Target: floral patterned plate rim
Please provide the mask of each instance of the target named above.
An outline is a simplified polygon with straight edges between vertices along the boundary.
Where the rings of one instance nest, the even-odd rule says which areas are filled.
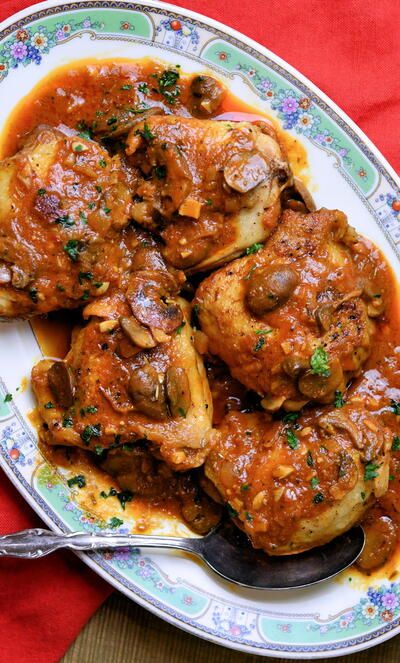
[[[24,10],[0,24],[0,131],[14,105],[44,76],[57,66],[82,58],[141,57],[148,55],[182,66],[185,71],[211,71],[222,77],[237,95],[272,115],[306,147],[311,170],[311,184],[318,205],[341,206],[355,224],[381,246],[400,276],[400,181],[391,167],[350,119],[307,79],[268,50],[230,28],[188,10],[150,0],[134,3],[117,0],[48,1]],[[116,553],[85,554],[80,557],[109,583],[164,619],[196,635],[237,650],[264,655],[303,659],[332,657],[368,648],[400,632],[400,582],[389,582],[384,576],[374,578],[368,587],[351,572],[313,589],[275,594],[234,588],[189,558],[159,553],[148,555],[137,550],[121,550]],[[33,404],[31,393],[18,388],[41,353],[29,323],[14,322],[0,327],[0,467],[46,523],[56,530],[110,530],[110,524],[98,513],[85,511],[76,498],[76,492],[68,487],[64,473],[47,462],[37,446],[37,437],[27,415]],[[15,394],[12,401],[3,400],[7,393]],[[128,529],[123,523],[118,530]]]

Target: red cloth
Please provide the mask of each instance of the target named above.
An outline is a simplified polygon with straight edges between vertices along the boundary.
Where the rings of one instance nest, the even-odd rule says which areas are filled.
[[[342,107],[376,144],[394,168],[400,171],[400,155],[397,126],[400,118],[400,90],[397,84],[400,59],[398,27],[400,23],[400,3],[395,0],[340,0],[333,2],[317,0],[247,0],[230,0],[228,13],[226,3],[216,0],[177,0],[176,4],[203,13],[227,23],[258,41],[299,69]],[[11,660],[21,663],[51,663],[58,660],[88,618],[111,590],[73,556],[60,554],[35,562],[4,560],[0,561],[0,663]],[[0,532],[12,531],[37,524],[38,520],[5,478],[1,476],[0,493]],[[1,0],[0,5],[0,20],[33,3],[29,0]]]

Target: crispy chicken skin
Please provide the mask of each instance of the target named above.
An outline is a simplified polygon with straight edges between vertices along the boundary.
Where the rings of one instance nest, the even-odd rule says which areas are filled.
[[[45,424],[43,436],[48,443],[80,446],[93,451],[145,438],[158,449],[161,456],[173,469],[184,470],[201,465],[204,461],[211,435],[212,403],[203,364],[193,345],[188,306],[184,300],[178,300],[184,326],[173,332],[154,347],[144,348],[137,345],[128,337],[122,326],[129,315],[128,306],[124,312],[120,301],[119,319],[100,321],[94,319],[75,334],[70,352],[58,370],[64,374],[67,370],[72,384],[67,401],[63,397],[65,380],[60,386],[55,375],[54,361],[45,359],[34,367],[32,373],[32,384],[38,403],[38,410]],[[140,336],[138,340],[143,346]]]
[[[47,127],[40,127],[31,134],[23,148],[14,156],[0,162],[0,316],[7,318],[44,313],[61,308],[77,307],[84,301],[102,294],[109,286],[118,282],[125,255],[122,247],[116,239],[128,221],[131,202],[131,179],[118,156],[110,157],[107,151],[97,143],[77,135],[66,135],[58,130]]]
[[[385,287],[389,278],[388,268],[375,248],[360,238],[348,224],[343,212],[322,209],[308,215],[288,210],[284,212],[277,230],[261,250],[227,265],[204,280],[198,289],[194,303],[203,332],[207,335],[209,351],[225,361],[234,377],[263,397],[262,404],[267,411],[274,411],[283,406],[287,410],[297,410],[310,401],[328,403],[333,401],[335,391],[343,390],[349,378],[358,373],[369,354],[375,328],[373,319],[382,313],[385,305]]]
[[[139,180],[132,212],[134,220],[145,227],[159,233],[165,243],[164,256],[175,267],[196,271],[214,267],[238,255],[248,246],[266,239],[275,226],[280,212],[279,192],[291,181],[290,169],[272,126],[266,123],[232,122],[158,115],[151,115],[133,128],[127,139],[127,153],[131,163],[138,168]]]
[[[388,486],[392,433],[376,413],[369,413],[362,403],[350,403],[341,410],[326,406],[303,414],[297,422],[273,421],[267,413],[244,414],[237,412],[230,412],[220,425],[216,443],[206,462],[206,474],[217,488],[224,501],[229,503],[236,522],[250,538],[254,547],[263,549],[269,554],[276,555],[297,553],[326,543],[358,523],[376,498],[384,494]]]

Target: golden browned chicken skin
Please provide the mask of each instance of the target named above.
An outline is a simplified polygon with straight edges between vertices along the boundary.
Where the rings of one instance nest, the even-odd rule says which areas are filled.
[[[128,222],[133,182],[119,156],[111,157],[106,150],[94,141],[47,127],[39,127],[27,140],[23,148],[13,157],[0,162],[0,316],[7,317],[27,316],[77,306],[104,293],[109,287],[118,283],[127,255],[119,235]]]
[[[237,523],[249,536],[254,546],[274,555],[296,553],[326,543],[358,523],[376,498],[382,496],[388,488],[390,455],[395,415],[391,411],[388,422],[381,416],[378,401],[370,412],[356,396],[341,409],[326,407],[305,412],[298,420],[293,413],[282,421],[275,421],[266,413],[245,414],[238,412],[229,412],[218,428],[216,443],[206,461],[206,474],[217,488],[224,501],[229,504],[231,513]]]
[[[279,193],[291,180],[290,169],[272,126],[266,123],[232,122],[158,115],[153,113],[133,127],[127,139],[127,152],[131,163],[138,167],[139,179],[132,215],[136,222],[160,234],[165,243],[164,256],[175,267],[197,270],[213,267],[240,254],[245,248],[268,237],[276,223],[280,212]]]
[[[385,285],[390,277],[387,267],[374,247],[359,237],[349,225],[343,212],[324,210],[308,214],[285,210],[276,231],[260,251],[237,260],[214,273],[202,282],[196,294],[195,306],[202,329],[208,339],[209,351],[225,361],[234,377],[263,397],[262,404],[266,410],[274,411],[283,406],[286,410],[298,410],[309,401],[332,402],[336,390],[343,390],[349,378],[358,373],[369,354],[375,328],[374,319],[383,312],[385,304]]]

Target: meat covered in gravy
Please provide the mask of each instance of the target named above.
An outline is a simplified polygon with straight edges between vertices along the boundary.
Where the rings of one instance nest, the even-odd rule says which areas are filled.
[[[208,269],[236,256],[254,243],[264,241],[275,227],[280,213],[280,193],[291,180],[290,169],[273,127],[268,123],[233,122],[152,115],[133,127],[127,139],[127,154],[138,169],[139,181],[131,214],[136,222],[160,234],[165,244],[164,256],[173,266],[194,271]]]
[[[66,358],[44,358],[32,369],[32,386],[37,400],[41,439],[48,452],[79,456],[102,477],[112,477],[114,488],[102,495],[91,478],[93,505],[102,501],[97,497],[134,496],[155,508],[176,499],[180,518],[198,534],[205,534],[221,517],[222,504],[254,545],[271,555],[293,554],[327,542],[362,520],[368,541],[359,563],[367,572],[386,562],[396,547],[400,522],[400,356],[396,341],[400,332],[396,289],[390,269],[375,245],[354,231],[343,212],[317,208],[299,176],[302,167],[287,136],[267,120],[226,119],[226,112],[245,111],[220,81],[207,73],[190,75],[156,62],[85,63],[57,73],[41,84],[10,124],[5,157],[0,163],[0,318],[28,317],[62,309],[81,309]]]
[[[286,209],[274,234],[259,251],[230,263],[204,280],[198,289],[195,300],[201,327],[208,339],[209,350],[226,362],[233,376],[262,397],[262,406],[269,411],[276,411],[282,406],[287,410],[298,410],[310,401],[332,403],[336,390],[343,391],[349,379],[360,372],[369,355],[375,332],[375,320],[382,314],[385,304],[385,285],[389,277],[387,268],[376,250],[364,242],[348,224],[343,212],[323,210],[308,214]]]
[[[0,317],[11,318],[81,306],[83,302],[97,297],[118,283],[126,256],[120,236],[130,217],[131,195],[130,177],[119,156],[112,157],[100,144],[77,135],[68,135],[54,128],[40,127],[28,137],[23,148],[14,156],[0,162]]]

